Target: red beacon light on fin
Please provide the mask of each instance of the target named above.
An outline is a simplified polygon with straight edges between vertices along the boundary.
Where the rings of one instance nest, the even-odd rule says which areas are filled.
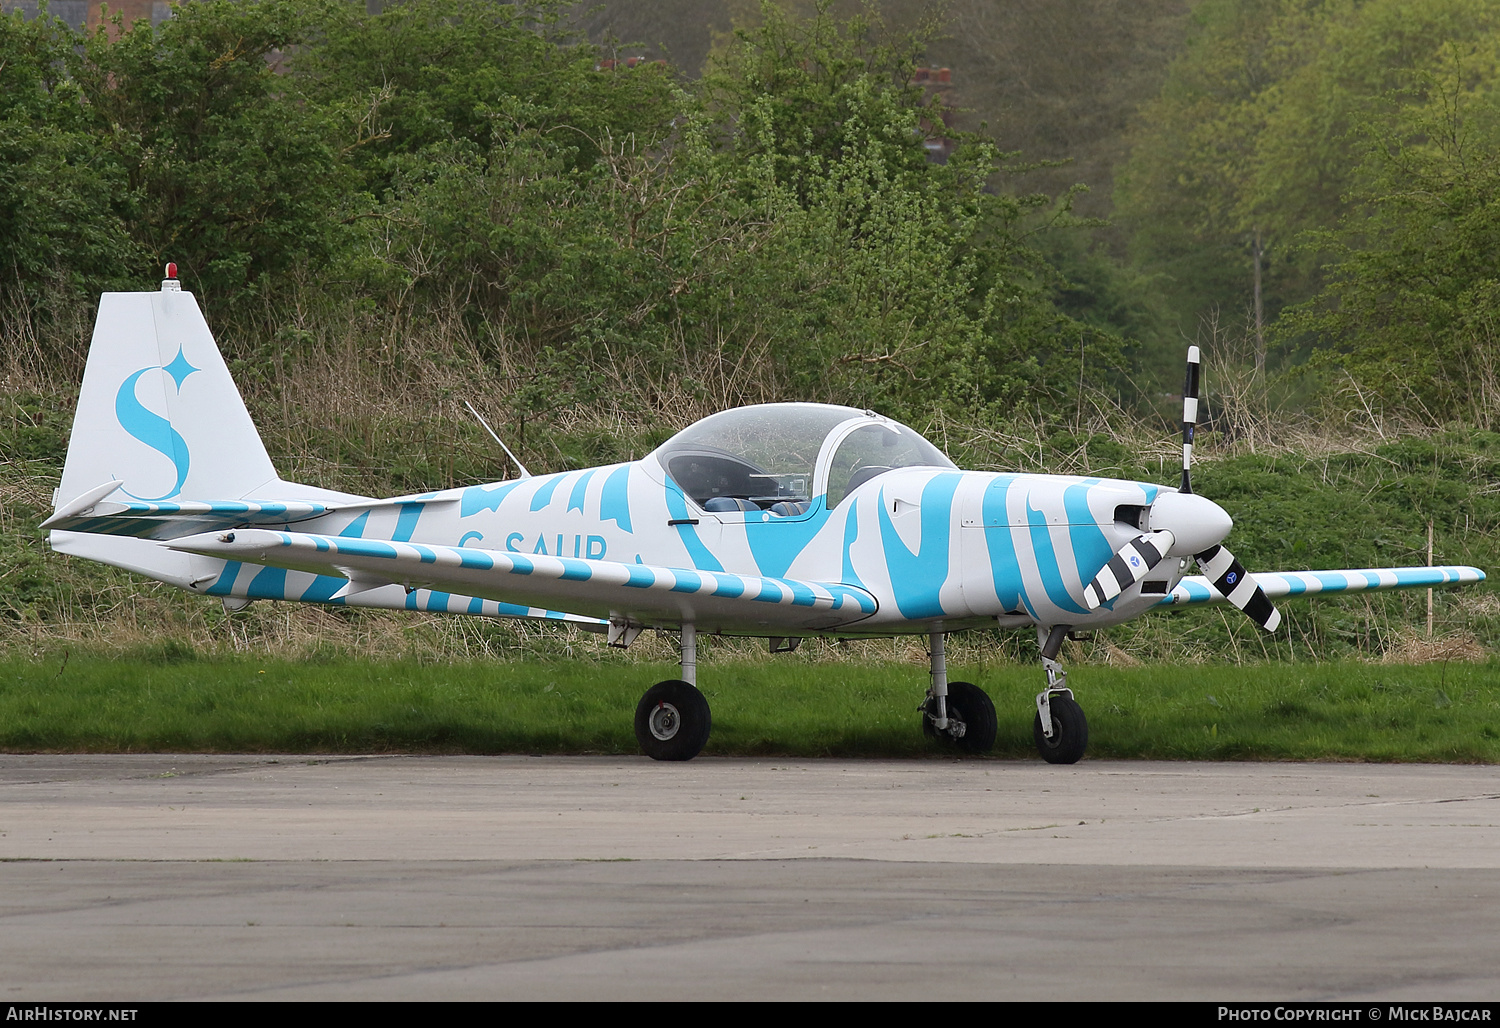
[[[165,273],[166,277],[161,284],[162,291],[180,291],[180,283],[178,279],[177,265],[173,262],[169,262],[166,266]]]

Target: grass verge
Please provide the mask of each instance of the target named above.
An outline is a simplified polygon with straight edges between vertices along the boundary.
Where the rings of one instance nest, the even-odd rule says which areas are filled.
[[[293,661],[195,655],[191,650],[170,647],[130,657],[0,658],[0,751],[637,753],[631,725],[635,703],[652,681],[675,676],[674,666],[570,661],[451,663],[353,660]],[[1493,662],[1414,665],[1348,663],[1211,666],[1079,667],[1070,677],[1091,722],[1090,756],[1123,758],[1500,762],[1500,664]],[[915,757],[940,753],[923,740],[916,711],[927,681],[921,669],[894,661],[855,665],[734,661],[700,666],[700,682],[713,707],[714,731],[706,752],[723,755]],[[997,758],[1032,758],[1032,699],[1042,678],[1037,668],[993,664],[984,670],[954,667],[952,677],[977,680],[995,700],[1000,722]]]

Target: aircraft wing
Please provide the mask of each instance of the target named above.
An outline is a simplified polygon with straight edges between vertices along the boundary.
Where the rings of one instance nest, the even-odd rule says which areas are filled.
[[[1323,593],[1347,593],[1380,590],[1436,587],[1483,582],[1487,577],[1481,569],[1467,566],[1434,566],[1372,569],[1351,569],[1275,572],[1254,572],[1254,579],[1271,599]],[[1225,602],[1225,598],[1205,576],[1191,576],[1182,578],[1175,588],[1161,600],[1159,605],[1181,606]]]
[[[453,592],[502,602],[654,626],[675,625],[690,619],[702,630],[774,635],[775,630],[824,630],[863,621],[879,610],[875,597],[863,589],[839,583],[825,583],[463,547],[400,542],[246,528],[175,539],[166,544],[172,549],[230,560],[347,578],[348,583],[334,598],[389,585]]]

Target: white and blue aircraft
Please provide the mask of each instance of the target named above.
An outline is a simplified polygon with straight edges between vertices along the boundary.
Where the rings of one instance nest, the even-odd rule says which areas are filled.
[[[996,710],[980,687],[946,679],[946,634],[984,626],[1036,630],[1047,682],[1036,698],[1034,742],[1048,762],[1075,763],[1087,747],[1087,724],[1057,656],[1068,633],[1116,625],[1159,607],[1230,602],[1270,632],[1281,622],[1271,598],[1481,582],[1486,575],[1472,566],[1248,573],[1222,544],[1233,523],[1221,507],[1190,490],[1190,460],[1197,401],[1197,350],[1191,350],[1185,395],[1183,472],[1179,487],[1100,478],[962,471],[918,432],[871,411],[805,402],[744,407],[705,417],[638,461],[466,487],[381,500],[285,482],[277,475],[192,294],[182,291],[171,266],[159,292],[109,293],[102,297],[50,530],[54,550],[121,567],[240,608],[256,599],[560,621],[607,634],[609,644],[625,648],[645,629],[668,630],[681,638],[681,677],[653,685],[638,704],[634,727],[644,753],[660,760],[690,760],[710,737],[711,710],[695,684],[698,633],[769,638],[772,650],[793,650],[802,639],[926,635],[931,652],[930,685],[920,713],[927,734],[967,754],[988,751],[996,736]]]

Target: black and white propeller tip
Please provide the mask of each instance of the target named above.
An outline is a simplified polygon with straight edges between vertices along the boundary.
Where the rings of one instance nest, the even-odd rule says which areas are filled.
[[[1192,451],[1198,412],[1199,389],[1201,354],[1198,346],[1190,346],[1188,351],[1187,368],[1183,391],[1183,413],[1182,424],[1183,460],[1181,482],[1179,492],[1192,493],[1190,474]]]
[[[1267,632],[1274,632],[1281,624],[1281,616],[1254,578],[1224,546],[1217,545],[1194,556],[1204,574],[1229,602],[1248,616]]]
[[[1176,541],[1172,532],[1164,530],[1136,536],[1117,551],[1085,590],[1084,595],[1087,608],[1093,611],[1118,596],[1126,589],[1138,582],[1158,564]]]

